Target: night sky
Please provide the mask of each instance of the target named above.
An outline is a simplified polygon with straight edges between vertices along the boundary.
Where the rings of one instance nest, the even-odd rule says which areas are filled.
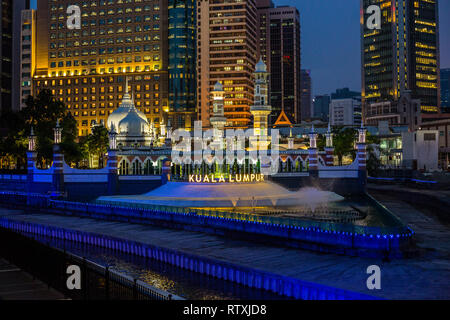
[[[323,94],[334,92],[337,88],[348,87],[353,90],[361,91],[360,30],[359,20],[360,0],[274,0],[276,5],[289,5],[298,7],[301,17],[302,68],[311,70],[314,95]],[[440,30],[441,68],[450,68],[450,0],[440,0]],[[36,0],[32,0],[32,6],[35,7]]]
[[[338,88],[347,87],[356,91],[361,91],[360,22],[360,0],[273,0],[276,5],[284,5],[297,6],[300,12],[301,30],[302,69],[311,69],[313,91],[314,95],[332,93]],[[450,68],[450,0],[439,0],[441,68]]]

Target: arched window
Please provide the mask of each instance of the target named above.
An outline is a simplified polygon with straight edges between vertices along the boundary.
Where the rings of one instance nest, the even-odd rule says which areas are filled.
[[[132,164],[132,167],[133,175],[142,175],[142,165],[140,161],[139,160],[135,160]]]
[[[232,172],[233,174],[237,174],[238,172],[238,164],[237,159],[235,159],[232,167]]]
[[[301,161],[297,159],[295,163],[295,172],[299,172],[302,171],[301,168]]]
[[[161,159],[160,158],[157,162],[157,169],[156,171],[158,175],[161,175],[162,173],[162,166],[163,164]]]
[[[153,161],[149,159],[147,159],[144,166],[144,175],[154,175],[154,170]]]
[[[293,171],[292,168],[292,161],[289,157],[287,160],[287,172],[291,172]]]
[[[119,171],[120,175],[128,175],[129,173],[129,165],[127,161],[126,160],[122,160],[119,167]]]

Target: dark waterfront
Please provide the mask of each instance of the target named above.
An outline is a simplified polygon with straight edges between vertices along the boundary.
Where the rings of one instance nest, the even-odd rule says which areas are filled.
[[[288,298],[262,290],[257,290],[230,282],[221,280],[191,272],[166,264],[154,260],[122,253],[102,248],[78,244],[68,241],[64,241],[53,239],[46,237],[36,237],[35,235],[23,234],[38,241],[60,249],[64,249],[68,252],[85,258],[96,263],[131,277],[142,281],[155,287],[190,300],[280,300]]]

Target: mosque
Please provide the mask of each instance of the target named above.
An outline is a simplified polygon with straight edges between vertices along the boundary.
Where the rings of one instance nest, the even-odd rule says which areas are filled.
[[[234,185],[231,189],[227,187],[214,188],[218,193],[216,198],[231,198],[241,200],[225,201],[226,206],[241,202],[247,205],[254,201],[263,203],[272,195],[281,203],[290,204],[290,198],[299,198],[298,194],[282,193],[272,182],[278,183],[292,190],[307,186],[314,186],[322,190],[337,192],[341,195],[364,192],[366,183],[366,130],[362,125],[355,143],[358,157],[348,166],[335,166],[332,130],[320,132],[326,136],[324,150],[318,148],[318,133],[314,126],[301,134],[292,135],[292,126],[284,127],[285,131],[273,129],[279,125],[289,123],[289,119],[281,114],[278,122],[269,129],[268,118],[272,109],[268,102],[268,85],[269,75],[265,63],[260,59],[255,68],[254,104],[250,109],[254,119],[253,127],[248,129],[245,142],[236,136],[229,137],[224,110],[226,97],[223,85],[218,81],[211,92],[212,100],[211,129],[203,131],[201,123],[196,122],[193,131],[183,131],[187,134],[180,140],[177,131],[172,130],[170,122],[161,124],[158,131],[135,106],[133,97],[128,88],[128,81],[121,105],[107,118],[109,133],[109,147],[107,153],[107,167],[96,170],[81,170],[69,167],[65,162],[60,148],[62,127],[55,127],[53,167],[47,170],[39,170],[35,167],[36,155],[36,138],[33,134],[29,137],[28,176],[30,190],[37,189],[47,190],[51,188],[60,192],[70,190],[74,194],[79,192],[81,183],[92,190],[88,195],[142,194],[169,182],[186,183],[189,190],[198,189],[198,198],[206,194],[198,184]],[[183,185],[178,184],[179,194],[185,193]],[[256,192],[258,183],[265,186]],[[247,184],[253,184],[253,188],[247,188]],[[158,194],[147,195],[158,198]],[[179,140],[185,144],[181,148]],[[85,191],[79,196],[86,196]]]
[[[107,123],[110,133],[110,150],[117,150],[117,156],[119,175],[150,175],[162,173],[164,159],[171,158],[172,150],[176,143],[170,121],[166,124],[161,123],[158,133],[153,123],[149,123],[144,114],[135,107],[133,99],[129,92],[127,83],[122,103],[108,118]],[[261,161],[250,149],[257,148],[270,151],[275,146],[271,145],[271,130],[268,123],[268,118],[272,110],[269,104],[268,92],[269,76],[266,65],[261,59],[256,65],[254,74],[255,78],[254,104],[250,110],[253,116],[253,136],[257,137],[257,144],[234,146],[235,150],[240,148],[245,150],[245,158],[226,159],[220,165],[213,156],[205,160],[197,159],[193,156],[183,163],[172,163],[172,177],[176,179],[187,180],[194,174],[203,176],[213,174],[261,174]],[[310,166],[314,167],[318,165],[328,166],[333,165],[333,152],[331,131],[325,132],[327,144],[325,150],[320,151],[313,147],[316,151],[310,154],[311,145],[315,146],[318,135],[313,126],[310,132],[304,133],[302,137],[309,140],[309,146],[305,144],[295,144],[295,138],[292,134],[292,124],[282,110],[278,121],[273,126],[281,126],[285,129],[289,129],[289,133],[279,137],[285,142],[276,146],[280,150],[278,159],[271,161],[277,161],[280,173],[298,172],[308,172]],[[217,150],[224,150],[230,142],[224,136],[227,120],[224,115],[225,93],[222,83],[216,82],[211,93],[213,103],[212,114],[210,120],[214,137],[210,143],[210,148]],[[197,127],[201,128],[201,124],[197,123]],[[204,141],[203,149],[207,147]],[[192,151],[192,146],[187,148]]]
[[[111,134],[116,136],[117,147],[120,149],[131,149],[129,148],[141,149],[157,147],[171,147],[166,139],[170,139],[171,135],[171,126],[169,121],[167,128],[163,121],[160,125],[160,131],[157,133],[153,123],[149,123],[144,113],[137,109],[135,106],[133,97],[130,95],[127,80],[125,93],[122,101],[119,107],[107,118],[107,125]],[[271,112],[271,106],[267,105],[268,97],[268,78],[269,74],[265,63],[261,60],[256,64],[255,75],[255,104],[251,108],[251,112],[254,117],[254,131],[256,135],[267,136],[268,132],[268,117]],[[212,92],[213,104],[213,114],[210,121],[214,129],[214,136],[219,137],[222,133],[225,127],[227,120],[224,115],[224,100],[225,92],[221,83],[217,81]]]
[[[145,219],[156,219],[165,224],[185,225],[189,228],[201,228],[208,220],[206,229],[218,230],[224,226],[233,232],[240,230],[253,234],[257,221],[267,221],[260,225],[261,234],[291,239],[293,224],[300,240],[305,241],[307,247],[324,244],[327,249],[331,245],[384,250],[397,250],[411,235],[401,224],[387,213],[376,211],[381,207],[366,195],[367,174],[366,169],[366,130],[362,125],[355,142],[357,158],[348,166],[334,166],[333,138],[330,128],[324,132],[326,139],[324,150],[319,150],[318,133],[313,125],[302,137],[306,144],[297,144],[290,128],[281,135],[288,145],[278,149],[277,131],[269,128],[268,117],[272,109],[268,102],[268,72],[265,64],[260,60],[255,69],[254,105],[250,109],[254,119],[248,135],[259,139],[242,143],[237,137],[229,139],[224,112],[225,92],[221,83],[216,83],[211,92],[213,103],[210,130],[203,131],[200,123],[195,124],[197,130],[187,133],[185,146],[179,151],[178,132],[172,130],[170,123],[160,126],[159,132],[136,107],[127,85],[121,106],[108,117],[109,143],[106,168],[87,170],[72,168],[65,163],[61,145],[61,128],[58,122],[54,130],[53,165],[48,169],[37,169],[36,136],[30,135],[27,156],[27,174],[19,177],[10,177],[8,184],[28,193],[27,204],[46,207],[55,198],[66,209],[68,205],[77,210],[115,216],[133,207],[132,215],[142,217],[141,209],[150,210]],[[267,151],[270,168],[275,164],[276,171],[266,172],[267,164],[260,150]],[[375,223],[378,234],[373,238],[373,228],[365,230],[367,223]],[[219,158],[220,151],[231,149],[231,157]],[[289,221],[289,229],[277,229],[280,221]],[[289,119],[281,112],[279,123],[289,123]],[[343,233],[335,233],[340,223],[353,223],[342,227]],[[362,231],[362,236],[355,233],[355,227]],[[180,151],[186,156],[177,157]],[[212,151],[205,156],[204,150]],[[209,135],[205,141],[206,131]]]

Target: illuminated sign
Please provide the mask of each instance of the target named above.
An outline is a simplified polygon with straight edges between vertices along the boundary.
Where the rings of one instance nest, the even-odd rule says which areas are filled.
[[[189,182],[192,183],[246,183],[259,182],[263,182],[265,178],[263,174],[240,174],[230,175],[226,177],[223,175],[217,177],[213,174],[208,175],[189,175]]]

